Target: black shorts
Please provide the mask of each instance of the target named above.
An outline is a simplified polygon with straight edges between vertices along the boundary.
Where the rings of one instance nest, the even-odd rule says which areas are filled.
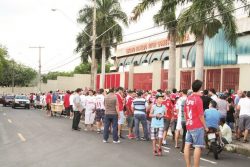
[[[169,129],[171,121],[171,119],[164,119],[164,131],[167,131]]]
[[[171,130],[173,133],[176,129],[177,123],[177,119],[174,119],[171,123]]]
[[[96,111],[96,115],[95,119],[98,123],[99,122],[104,120],[105,110],[101,109],[97,109]]]
[[[69,108],[70,112],[74,112],[73,109],[73,105],[70,105]]]

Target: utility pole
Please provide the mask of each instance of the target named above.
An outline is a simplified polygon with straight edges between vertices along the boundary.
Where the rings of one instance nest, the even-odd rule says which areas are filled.
[[[38,46],[36,47],[28,47],[30,48],[34,48],[39,50],[39,60],[38,65],[39,63],[38,68],[39,66],[38,75],[38,84],[39,92],[41,92],[41,49],[45,48],[46,47]]]
[[[96,89],[96,83],[95,68],[96,62],[95,53],[96,37],[96,0],[93,0],[93,19],[92,32],[93,30],[92,35],[92,57],[91,72],[91,87],[92,89]]]
[[[15,75],[14,70],[14,60],[12,60],[12,94],[14,94],[14,85],[15,87],[14,82],[14,73]]]

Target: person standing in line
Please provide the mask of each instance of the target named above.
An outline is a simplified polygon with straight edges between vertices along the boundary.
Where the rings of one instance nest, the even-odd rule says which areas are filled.
[[[248,139],[248,134],[250,130],[250,91],[248,91],[245,98],[241,98],[239,101],[237,108],[240,112],[239,113],[239,128],[238,137],[239,139],[242,131],[244,134],[244,136],[243,143],[247,143],[249,142]]]
[[[162,147],[161,149],[163,136],[164,126],[164,117],[166,110],[166,108],[163,104],[162,106],[163,98],[164,96],[160,93],[159,92],[156,96],[156,104],[152,106],[150,113],[150,117],[152,118],[151,127],[151,137],[153,148],[153,155],[157,156],[157,155],[161,156],[162,154]],[[157,147],[157,143],[158,145],[158,150]]]
[[[228,102],[227,106],[227,110],[226,121],[227,125],[233,130],[231,131],[234,131],[234,127],[235,119],[234,115],[235,113],[235,108],[233,102],[233,100],[230,96],[227,101]]]
[[[192,84],[192,86],[193,94],[191,95],[187,98],[184,110],[186,119],[186,126],[187,130],[186,139],[184,150],[184,156],[186,163],[186,167],[191,167],[190,152],[190,148],[192,144],[195,149],[194,150],[194,167],[199,167],[200,162],[201,150],[201,149],[205,147],[204,135],[205,133],[204,128],[207,132],[209,130],[208,129],[205,122],[204,115],[203,104],[199,91],[201,89],[202,85],[202,81],[198,80],[195,80]]]
[[[185,131],[185,127],[183,127],[183,121],[185,121],[184,116],[184,105],[187,98],[187,90],[183,90],[179,93],[181,93],[181,97],[178,100],[176,104],[177,105],[177,109],[176,111],[178,116],[177,120],[177,124],[175,134],[175,148],[179,148],[178,144],[178,140],[180,135],[181,130],[183,129],[183,134],[184,137],[185,135],[184,133],[187,133],[185,132],[184,131]]]
[[[146,112],[148,105],[148,104],[144,98],[142,98],[143,92],[138,90],[136,99],[132,102],[132,112],[134,113],[134,117],[135,127],[136,138],[138,141],[141,140],[149,140],[148,134],[147,121],[147,117]],[[140,121],[143,127],[144,137],[140,138],[140,134],[139,127]]]
[[[104,127],[103,140],[104,143],[106,143],[108,142],[109,134],[109,129],[110,125],[112,125],[113,133],[112,131],[113,137],[113,143],[117,144],[121,142],[120,141],[118,137],[118,119],[120,114],[119,105],[117,98],[118,97],[114,94],[114,90],[113,88],[109,90],[109,94],[106,96],[105,97],[104,103],[105,107]]]
[[[104,118],[105,113],[104,98],[105,98],[104,93],[104,89],[99,89],[96,96],[96,116],[95,120],[96,118],[97,129],[97,133],[101,133],[101,130]]]
[[[74,96],[73,103],[73,108],[74,114],[72,126],[72,130],[75,130],[80,131],[81,127],[80,129],[79,124],[81,116],[81,115],[83,108],[81,104],[81,100],[80,97],[82,90],[81,88],[77,88],[75,92],[76,92]]]
[[[46,98],[46,102],[47,108],[46,106],[47,110],[46,108],[47,114],[47,116],[51,116],[51,110],[52,96],[52,91],[51,91],[47,93]]]
[[[216,94],[216,90],[214,89],[210,89],[209,92],[209,96],[210,96],[212,100],[217,101],[218,98]]]
[[[85,114],[85,131],[88,131],[88,125],[90,125],[91,129],[92,132],[94,130],[93,127],[94,122],[95,118],[96,103],[96,99],[94,95],[94,91],[93,90],[89,90],[88,95],[86,98]]]
[[[238,136],[240,130],[239,129],[239,110],[237,110],[239,101],[240,99],[245,97],[245,94],[244,96],[243,91],[239,90],[238,89],[237,94],[234,101],[235,107],[235,130],[236,140],[240,140],[240,136]]]
[[[135,92],[131,90],[130,91],[129,89],[128,94],[126,98],[126,110],[125,114],[127,119],[128,131],[129,131],[128,134],[128,138],[130,139],[134,139],[135,137],[134,133],[133,135],[134,121],[134,114],[132,110],[132,105],[135,95],[134,96]]]
[[[124,102],[123,93],[124,89],[121,87],[120,86],[117,90],[117,93],[116,94],[119,106],[119,112],[118,127],[118,134],[119,138],[124,139],[126,139],[122,136],[121,131],[122,133],[122,126],[124,125],[126,117],[125,119],[125,117],[123,109],[124,109]]]
[[[221,117],[226,118],[227,112],[227,106],[228,104],[226,100],[226,94],[225,96],[222,92],[221,94],[220,92],[219,97],[216,102],[217,102],[217,108],[221,115]]]
[[[166,91],[165,96],[165,98],[162,104],[166,107],[166,111],[164,117],[164,126],[163,141],[163,146],[167,145],[167,140],[166,142],[167,136],[167,134],[169,129],[173,114],[173,104],[170,98],[170,93],[171,95],[170,91]]]
[[[65,95],[64,98],[64,105],[66,113],[66,117],[69,116],[70,116],[70,101],[69,100],[70,96],[70,92],[71,91],[67,90]]]
[[[73,109],[73,101],[75,94],[75,92],[73,91],[71,91],[71,94],[69,99],[70,103],[70,119],[73,119],[73,112],[74,114]]]
[[[204,111],[207,109],[209,109],[209,104],[212,99],[210,99],[212,98],[208,96],[208,90],[204,90],[203,93],[203,95],[201,96],[203,103],[203,107]]]

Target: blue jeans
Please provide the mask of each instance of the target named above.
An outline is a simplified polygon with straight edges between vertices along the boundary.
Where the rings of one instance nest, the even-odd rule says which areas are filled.
[[[204,129],[205,128],[196,128],[198,129],[188,130],[187,129],[186,138],[186,142],[184,143],[189,144],[193,144],[194,147],[198,147],[201,148],[205,147],[204,134],[205,134]]]
[[[104,132],[103,136],[104,140],[106,140],[107,141],[109,137],[109,128],[112,123],[113,135],[113,141],[118,141],[118,115],[105,115],[104,120]]]
[[[135,126],[135,130],[136,138],[138,139],[140,138],[139,125],[140,121],[142,123],[144,135],[145,140],[146,139],[150,138],[148,136],[147,122],[146,115],[144,114],[135,114],[134,117]]]

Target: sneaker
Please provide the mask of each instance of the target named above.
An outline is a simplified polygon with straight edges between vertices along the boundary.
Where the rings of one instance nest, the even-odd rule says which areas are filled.
[[[141,137],[141,140],[144,141],[149,141],[149,139],[144,137]]]
[[[154,150],[153,153],[154,156],[158,156],[157,150]]]
[[[108,141],[107,140],[103,140],[103,143],[108,143]]]
[[[118,141],[113,141],[114,144],[118,144],[121,143],[119,139]]]
[[[85,127],[84,131],[88,131],[87,127],[86,129]]]
[[[134,139],[135,137],[131,134],[132,135],[128,135],[128,139]]]
[[[158,156],[162,156],[162,149],[160,147],[158,150]]]
[[[137,137],[133,134],[131,134],[132,139],[133,138],[135,138]]]

